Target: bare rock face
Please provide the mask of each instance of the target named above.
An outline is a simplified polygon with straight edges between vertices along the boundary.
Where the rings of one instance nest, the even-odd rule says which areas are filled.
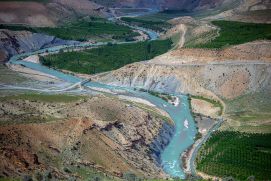
[[[53,36],[46,35],[38,33],[33,33],[26,31],[16,31],[4,30],[0,30],[0,62],[3,62],[9,60],[7,59],[13,55],[14,55],[22,53],[34,51],[43,48],[60,45],[67,44],[75,44],[79,42],[73,41],[68,41],[57,38]]]
[[[247,93],[261,91],[271,91],[271,65],[263,63],[236,63],[209,63],[198,64],[194,63],[185,65],[166,65],[137,63],[129,65],[105,75],[96,78],[99,81],[111,84],[131,87],[135,87],[147,89],[172,93],[176,92],[181,93],[188,93],[198,95],[204,95],[215,98],[216,96],[227,98],[233,98]]]
[[[66,171],[77,168],[89,170],[92,169],[105,173],[112,176],[122,177],[127,171],[146,178],[164,178],[165,174],[161,167],[159,157],[160,153],[168,143],[174,131],[174,125],[153,113],[145,110],[153,108],[142,109],[130,102],[123,102],[119,99],[102,96],[86,98],[73,102],[67,103],[51,103],[40,101],[30,101],[22,99],[13,100],[9,98],[0,102],[2,120],[0,130],[0,157],[2,161],[0,163],[0,176],[7,177],[21,177],[24,175],[32,175],[38,171],[43,173],[47,170],[51,170],[53,176],[57,179],[66,179],[79,174]],[[33,123],[26,123],[31,119]],[[64,172],[62,168],[68,168]],[[48,115],[50,121],[47,120]]]

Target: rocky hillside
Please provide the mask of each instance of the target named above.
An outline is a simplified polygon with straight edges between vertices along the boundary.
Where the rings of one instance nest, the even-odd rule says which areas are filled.
[[[263,13],[262,11],[270,10],[271,3],[267,0],[248,0],[244,1],[240,0],[192,0],[149,0],[115,0],[111,1],[95,0],[79,0],[75,1],[71,0],[49,0],[42,2],[36,1],[22,1],[18,2],[12,1],[0,1],[0,23],[17,24],[25,24],[33,26],[55,26],[61,22],[78,18],[76,17],[89,15],[93,16],[108,17],[112,16],[109,8],[151,8],[163,10],[184,10],[185,12],[198,11],[203,12],[209,10],[207,14],[217,14],[223,12],[217,16],[219,17],[231,16],[236,15],[235,19],[241,19],[245,16],[247,12],[255,14],[252,16],[263,17],[269,13],[267,12]]]
[[[58,45],[67,44],[71,44],[78,43],[75,41],[70,41],[62,40],[53,36],[50,36],[42,34],[37,33],[33,33],[26,31],[18,31],[0,30],[0,63],[3,62],[7,61],[12,55],[39,50],[39,49]]]
[[[163,10],[169,9],[180,10],[185,10],[189,11],[196,10],[210,9],[230,4],[234,1],[230,0],[196,0],[192,1],[188,0],[151,0],[153,1],[147,0],[116,0],[108,2],[107,1],[97,0],[92,0],[96,3],[101,4],[105,6],[112,7],[119,7],[140,8],[157,8]]]
[[[109,74],[99,77],[97,80],[110,84],[135,87],[173,93],[176,92],[187,93],[197,95],[203,95],[208,97],[217,98],[216,95],[223,98],[234,98],[244,94],[263,90],[267,91],[271,90],[271,64],[244,63],[240,62],[234,63],[235,62],[227,63],[213,63],[207,64],[209,63],[198,63],[179,65],[143,63],[138,63],[126,66]]]
[[[271,2],[268,0],[243,0],[239,5],[226,10],[216,15],[208,17],[207,19],[211,20],[216,19],[224,19],[238,21],[248,22],[265,23],[271,23],[270,18],[271,20]]]
[[[192,0],[194,1],[188,0],[144,0],[115,0],[111,1],[95,0],[91,0],[94,2],[98,4],[100,4],[107,7],[140,8],[157,8],[163,10],[171,9],[172,10],[178,10],[195,11],[204,10],[217,9],[215,10],[222,9],[220,10],[238,9],[241,11],[253,11],[257,10],[270,9],[270,1],[266,0],[210,0]]]
[[[32,1],[22,1],[18,2],[12,1],[0,1],[0,23],[13,24],[25,24],[33,26],[55,26],[59,23],[65,21],[78,18],[80,16],[84,16],[88,15],[105,17],[109,16],[107,10],[102,6],[90,1],[86,0],[49,0],[44,2]]]
[[[171,23],[175,25],[173,29],[169,30],[168,35],[180,33],[181,38],[179,46],[173,50],[163,55],[156,57],[152,60],[128,65],[118,70],[105,74],[94,76],[96,80],[110,84],[127,86],[132,87],[136,87],[166,92],[178,92],[217,98],[231,99],[244,94],[262,91],[267,92],[271,90],[271,56],[270,52],[271,42],[263,40],[251,42],[219,49],[184,48],[181,46],[186,45],[187,41],[191,42],[196,37],[203,37],[202,40],[210,35],[214,37],[218,35],[215,27],[204,21],[199,21],[187,17],[186,18],[174,19]]]
[[[109,176],[121,177],[128,172],[147,178],[156,177],[166,177],[159,164],[158,157],[161,149],[169,142],[170,138],[174,131],[173,125],[167,117],[162,115],[159,111],[152,107],[142,105],[103,96],[69,98],[69,96],[59,95],[52,96],[48,95],[30,95],[28,96],[16,96],[2,97],[0,105],[1,124],[0,133],[0,157],[2,161],[0,163],[0,176],[17,178],[21,178],[27,175],[32,177],[39,173],[44,177],[50,173],[51,177],[64,180],[71,178],[86,179],[90,171],[100,172],[105,173]]]

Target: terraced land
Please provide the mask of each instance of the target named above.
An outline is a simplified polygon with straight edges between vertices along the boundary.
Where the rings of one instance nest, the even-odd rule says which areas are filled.
[[[192,48],[220,48],[227,47],[227,46],[240,44],[253,41],[256,40],[271,40],[271,25],[269,24],[265,24],[245,23],[241,22],[225,21],[214,21],[211,23],[219,28],[219,36],[218,36],[206,43],[202,44],[197,44],[190,46],[187,47]]]
[[[136,32],[132,31],[132,29],[126,26],[116,24],[101,18],[89,17],[91,18],[86,18],[73,22],[66,23],[58,27],[33,27],[21,25],[0,25],[0,29],[7,29],[16,31],[20,31],[24,30],[36,33],[42,33],[50,35],[55,36],[62,39],[69,40],[85,41],[90,39],[99,41],[103,40],[104,41],[113,39],[118,40],[123,40],[130,39],[134,37],[140,35]]]
[[[226,131],[214,133],[204,146],[201,148],[200,153],[197,158],[197,169],[207,174],[222,177],[226,177],[231,176],[239,180],[245,180],[252,175],[257,180],[267,180],[271,178],[271,134],[255,134]]]
[[[47,66],[71,71],[79,73],[90,74],[100,73],[117,69],[131,63],[150,59],[158,55],[162,54],[166,52],[170,49],[172,44],[171,40],[157,40],[155,41],[134,43],[132,44],[109,44],[106,46],[78,52],[65,52],[54,55],[45,56],[41,60],[42,64]]]

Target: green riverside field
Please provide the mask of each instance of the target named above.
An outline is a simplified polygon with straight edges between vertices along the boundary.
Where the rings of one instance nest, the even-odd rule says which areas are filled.
[[[126,65],[131,63],[150,59],[154,57],[162,54],[168,51],[172,46],[172,40],[156,40],[154,41],[148,41],[129,44],[109,44],[105,46],[82,51],[78,52],[63,52],[58,54],[46,56],[41,58],[41,61],[43,65],[59,69],[67,70],[78,73],[91,74],[99,73],[114,70],[122,67]]]
[[[214,133],[204,146],[201,148],[199,153],[197,157],[197,170],[201,171],[210,175],[222,177],[222,178],[231,176],[232,177],[239,180],[247,180],[248,177],[254,176],[256,180],[269,180],[271,177],[271,134],[242,133],[238,132],[226,131]]]
[[[208,43],[189,46],[187,47],[190,48],[221,48],[226,47],[232,45],[236,45],[240,44],[257,40],[271,40],[271,24],[262,24],[248,23],[229,21],[214,21],[211,23],[220,28],[219,32],[219,36],[208,42]]]

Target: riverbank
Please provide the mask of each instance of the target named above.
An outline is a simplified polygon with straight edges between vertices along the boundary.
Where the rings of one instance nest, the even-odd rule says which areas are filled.
[[[216,131],[220,126],[222,123],[223,119],[218,117],[223,112],[223,108],[220,106],[218,110],[217,107],[219,106],[214,105],[214,102],[206,98],[198,96],[190,96],[189,99],[189,106],[192,114],[196,123],[198,132],[194,139],[195,142],[186,150],[182,154],[180,159],[182,159],[183,163],[183,165],[182,165],[187,176],[200,176],[197,171],[196,168],[196,157],[200,148],[208,139],[211,136],[212,132]],[[209,177],[203,177],[207,179]],[[215,103],[218,104],[216,101]]]
[[[177,94],[172,96],[178,97],[177,101],[175,105],[172,105],[172,103],[167,102],[160,98],[151,95],[146,92],[137,91],[132,88],[103,84],[96,82],[88,82],[81,85],[82,80],[74,75],[68,74],[63,73],[35,63],[31,62],[19,61],[23,57],[45,53],[55,53],[66,47],[62,46],[60,47],[54,47],[46,49],[42,49],[36,52],[32,52],[19,55],[11,58],[10,63],[13,64],[20,64],[24,66],[38,71],[44,73],[52,75],[64,81],[68,82],[72,84],[73,88],[79,88],[74,90],[78,92],[84,91],[81,87],[93,88],[99,91],[105,90],[112,90],[118,94],[116,95],[125,95],[130,97],[134,97],[149,101],[152,104],[168,113],[174,123],[174,128],[172,124],[165,127],[167,129],[162,129],[161,132],[162,137],[158,139],[158,143],[153,144],[150,154],[152,154],[157,162],[162,172],[167,174],[173,177],[185,178],[185,174],[180,166],[182,161],[179,158],[182,152],[188,147],[193,144],[193,139],[196,134],[196,130],[194,121],[189,109],[187,96]],[[81,47],[88,46],[88,44],[84,43],[73,46],[76,47]],[[138,134],[135,134],[136,138],[138,138],[140,144],[140,139]],[[91,45],[96,47],[99,43],[96,45]],[[124,110],[128,108],[126,107],[122,109]],[[160,117],[165,121],[164,117]],[[136,144],[139,142],[135,141],[134,143]],[[181,104],[177,103],[181,102]]]
[[[190,163],[192,162],[192,156],[196,150],[196,148],[200,146],[204,140],[208,133],[209,133],[213,130],[210,130],[217,124],[217,120],[213,118],[208,117],[201,114],[197,114],[193,113],[194,114],[194,118],[197,126],[198,133],[196,137],[195,136],[195,141],[193,145],[191,145],[181,156],[182,161],[183,159],[183,165],[182,165],[186,174],[189,175],[196,175],[193,172],[195,166],[194,163]],[[193,168],[190,167],[193,166]]]

